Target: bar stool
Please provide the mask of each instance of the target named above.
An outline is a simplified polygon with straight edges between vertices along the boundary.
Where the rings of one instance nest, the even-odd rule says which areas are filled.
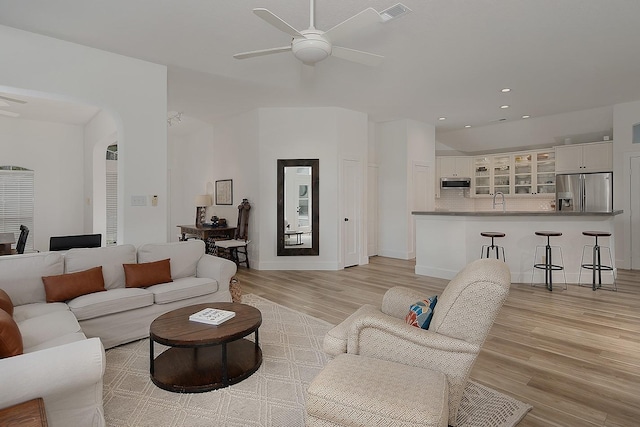
[[[500,232],[480,232],[481,236],[486,237],[491,237],[491,245],[483,245],[481,251],[481,258],[484,258],[485,249],[486,247],[486,258],[489,258],[490,251],[495,251],[496,259],[499,259],[499,251],[502,250],[503,261],[507,262],[506,261],[505,256],[504,247],[498,246],[494,244],[494,238],[498,238],[505,237],[507,234]]]
[[[545,270],[545,283],[546,287],[549,291],[553,291],[553,282],[552,275],[553,271],[562,271],[564,278],[564,289],[567,289],[566,276],[564,269],[564,264],[561,247],[559,246],[550,246],[550,237],[557,237],[562,236],[562,232],[548,231],[536,231],[534,235],[547,237],[547,243],[545,247],[540,245],[536,246],[534,257],[534,263],[532,273],[531,286],[535,286],[533,281],[534,277],[535,269],[541,269]],[[552,258],[552,248],[557,248],[560,255],[560,264],[554,264]],[[543,263],[536,263],[538,251],[539,248],[545,248],[545,258]]]
[[[598,243],[598,237],[611,237],[611,232],[593,231],[585,231],[581,234],[591,237],[595,237],[595,243],[593,246],[589,245],[584,245],[583,250],[578,285],[582,287],[581,276],[583,269],[592,270],[592,280],[591,284],[584,284],[591,286],[593,291],[601,288],[614,291],[618,291],[615,280],[615,271],[613,265],[613,261],[610,247],[601,247]],[[610,271],[613,277],[613,283],[611,288],[602,288],[602,271]],[[601,248],[607,249],[609,254],[609,259],[610,265],[602,265],[601,260]],[[585,257],[587,248],[592,248],[592,254],[591,263],[586,262]]]

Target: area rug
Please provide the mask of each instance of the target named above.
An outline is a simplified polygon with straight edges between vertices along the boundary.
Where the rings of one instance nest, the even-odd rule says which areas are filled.
[[[259,370],[246,380],[224,389],[203,393],[186,394],[172,393],[158,388],[149,379],[149,340],[141,340],[111,349],[106,352],[107,363],[104,379],[104,407],[107,426],[114,427],[179,427],[209,427],[213,426],[244,427],[256,426],[291,427],[304,426],[304,400],[308,385],[329,360],[322,350],[322,341],[325,334],[333,325],[254,295],[242,295],[242,302],[258,308],[262,312],[263,321],[260,331],[260,343],[263,353],[263,362]],[[516,425],[532,407],[477,383],[469,382],[464,394],[458,417],[460,427],[507,427]]]

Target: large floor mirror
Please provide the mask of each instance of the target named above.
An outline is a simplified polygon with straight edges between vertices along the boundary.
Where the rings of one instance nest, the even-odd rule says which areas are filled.
[[[319,159],[277,159],[277,233],[278,239],[277,256],[290,256],[319,255]]]

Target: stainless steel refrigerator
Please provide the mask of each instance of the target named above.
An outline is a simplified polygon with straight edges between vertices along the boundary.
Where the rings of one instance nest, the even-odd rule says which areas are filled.
[[[565,174],[560,174],[556,175],[556,185],[557,209],[561,211],[586,212],[609,212],[613,211],[613,175],[610,171],[605,173]]]

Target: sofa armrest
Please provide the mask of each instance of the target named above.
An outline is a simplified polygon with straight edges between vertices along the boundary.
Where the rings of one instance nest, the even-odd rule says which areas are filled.
[[[44,397],[46,407],[48,399],[59,400],[79,389],[83,390],[92,385],[98,383],[102,384],[102,380],[105,368],[105,354],[101,341],[96,337],[0,360],[0,408],[4,408],[39,397]]]
[[[395,318],[402,319],[408,314],[410,306],[416,302],[426,299],[430,296],[422,292],[401,286],[397,286],[388,290],[384,295],[381,310],[384,313]]]
[[[205,277],[217,280],[218,284],[220,290],[228,290],[230,279],[236,274],[237,268],[236,264],[230,260],[206,254],[204,254],[197,263],[196,270],[196,277]]]

